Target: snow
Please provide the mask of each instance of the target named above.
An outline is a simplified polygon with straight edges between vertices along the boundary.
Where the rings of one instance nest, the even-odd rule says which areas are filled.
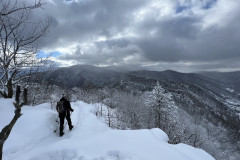
[[[232,105],[237,105],[235,106],[240,105],[240,101],[236,99],[226,99],[226,102]]]
[[[23,107],[22,112],[23,114],[17,122],[4,145],[3,154],[3,159],[8,160],[90,160],[172,160],[214,160],[214,158],[204,151],[184,144],[173,145],[167,143],[168,139],[167,135],[161,130],[156,128],[149,130],[145,129],[139,130],[115,130],[110,128],[98,118],[95,115],[95,105],[88,104],[79,101],[71,103],[74,110],[71,116],[74,127],[72,131],[69,131],[67,125],[65,127],[65,135],[59,138],[58,133],[53,132],[58,126],[56,120],[58,119],[56,111],[52,110],[49,103],[43,104],[36,106],[27,106]],[[2,127],[10,121],[13,115],[13,109],[12,100],[0,99],[0,126]]]
[[[230,92],[234,92],[234,90],[229,88],[226,88],[226,90],[228,90]]]
[[[14,108],[12,103],[15,102],[11,99],[8,99],[4,100],[0,99],[0,130],[10,122],[14,115]]]

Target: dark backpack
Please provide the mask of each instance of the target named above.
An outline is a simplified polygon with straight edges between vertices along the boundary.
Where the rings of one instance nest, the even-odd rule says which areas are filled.
[[[64,105],[64,101],[59,101],[58,103],[57,101],[56,109],[58,112],[59,113],[64,113],[66,110]]]

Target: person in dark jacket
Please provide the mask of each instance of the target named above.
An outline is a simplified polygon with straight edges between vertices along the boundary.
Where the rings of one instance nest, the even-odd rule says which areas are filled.
[[[64,102],[65,112],[61,113],[59,113],[60,123],[60,136],[61,136],[65,133],[63,132],[64,126],[64,120],[66,116],[66,118],[68,123],[69,129],[70,130],[72,130],[73,127],[70,116],[70,110],[71,112],[75,111],[71,108],[71,105],[69,101],[68,101],[66,97],[63,96],[60,100],[61,101],[63,101]]]

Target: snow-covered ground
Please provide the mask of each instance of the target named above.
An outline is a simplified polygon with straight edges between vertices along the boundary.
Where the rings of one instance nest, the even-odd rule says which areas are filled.
[[[29,106],[23,107],[22,112],[23,114],[17,122],[12,131],[4,146],[3,152],[3,159],[6,160],[161,160],[213,160],[214,158],[204,151],[184,144],[173,145],[167,143],[168,139],[167,135],[159,129],[143,130],[114,130],[110,128],[95,116],[94,109],[95,111],[94,105],[87,104],[79,101],[77,102],[71,103],[74,110],[73,114],[71,115],[74,126],[73,130],[69,132],[67,124],[65,128],[65,135],[59,138],[58,133],[52,132],[59,126],[56,122],[58,117],[56,111],[50,109],[50,104],[43,104],[35,107]],[[0,125],[1,129],[10,121],[13,116],[13,109],[12,100],[0,99]]]

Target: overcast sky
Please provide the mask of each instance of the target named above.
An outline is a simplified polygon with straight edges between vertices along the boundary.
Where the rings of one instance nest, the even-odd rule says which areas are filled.
[[[100,66],[124,66],[144,68],[154,70],[174,70],[183,72],[206,71],[231,71],[240,70],[240,0],[66,0],[45,0],[47,3],[42,11],[38,11],[43,15],[51,16],[52,21],[48,36],[41,41],[39,45],[42,52],[54,52],[54,60],[62,66],[66,66],[78,64],[86,64]]]

